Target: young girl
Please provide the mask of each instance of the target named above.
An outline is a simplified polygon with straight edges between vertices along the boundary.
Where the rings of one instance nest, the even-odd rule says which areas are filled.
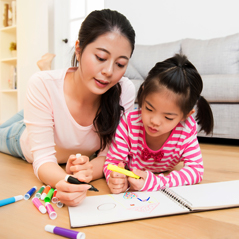
[[[89,185],[75,185],[67,183],[64,179],[66,175],[75,173],[75,177],[82,181],[88,182],[103,176],[103,167],[108,149],[124,109],[125,113],[133,109],[135,90],[133,83],[128,79],[123,77],[134,48],[135,38],[135,33],[130,23],[125,16],[116,11],[105,9],[100,11],[94,11],[88,15],[82,24],[75,46],[75,53],[73,61],[73,67],[66,69],[39,72],[33,75],[29,81],[23,118],[23,110],[18,114],[0,126],[0,151],[23,159],[32,164],[36,175],[43,183],[50,185],[58,190],[57,196],[62,203],[72,206],[79,204],[85,197]],[[69,157],[70,159],[65,172],[59,164],[66,163]],[[89,162],[89,157],[99,150],[98,156]],[[83,155],[73,162],[78,152]]]
[[[108,153],[104,167],[104,172],[110,189],[112,193],[120,193],[126,191],[129,186],[131,190],[152,191],[156,191],[163,187],[172,187],[199,183],[202,179],[204,170],[202,158],[199,145],[197,138],[197,124],[192,116],[195,111],[193,107],[197,106],[197,111],[196,120],[203,130],[208,134],[213,130],[213,118],[211,109],[207,101],[200,95],[203,88],[203,83],[201,78],[195,67],[187,60],[186,56],[180,55],[175,56],[157,64],[152,68],[139,90],[137,97],[139,106],[139,109],[133,111],[125,114],[122,118],[115,135]],[[108,164],[117,165],[121,167],[125,167],[131,170],[141,178],[139,179],[131,178],[119,173],[113,172],[107,169]],[[182,161],[184,165],[181,170],[177,171],[172,169]],[[172,171],[166,176],[161,172]],[[154,173],[160,173],[156,176]]]

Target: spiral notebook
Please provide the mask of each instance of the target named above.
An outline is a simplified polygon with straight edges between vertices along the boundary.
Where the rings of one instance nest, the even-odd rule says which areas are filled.
[[[125,221],[156,217],[181,214],[202,211],[219,209],[235,207],[239,207],[239,180],[234,181],[218,182],[215,183],[201,184],[162,189],[156,192],[129,192],[118,194],[112,194],[97,196],[88,196],[81,204],[76,207],[68,207],[70,219],[71,227],[81,227],[104,224]]]

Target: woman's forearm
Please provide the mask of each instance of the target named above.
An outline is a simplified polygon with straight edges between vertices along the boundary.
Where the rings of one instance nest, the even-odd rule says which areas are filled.
[[[56,184],[61,180],[65,178],[66,174],[66,173],[58,164],[50,162],[42,164],[38,170],[38,175],[40,180],[47,185],[50,185],[51,187],[55,187]]]
[[[107,157],[103,156],[100,156],[98,157],[97,157],[91,160],[90,162],[92,163],[93,167],[93,176],[92,180],[95,180],[103,177],[104,176],[103,171],[103,167],[105,162],[105,158]]]

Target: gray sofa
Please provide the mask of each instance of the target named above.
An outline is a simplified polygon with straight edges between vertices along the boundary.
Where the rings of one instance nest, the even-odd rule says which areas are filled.
[[[209,102],[213,112],[214,118],[214,130],[213,135],[209,135],[208,137],[234,139],[239,139],[239,33],[236,34],[220,38],[206,40],[190,39],[183,39],[178,41],[155,45],[137,45],[130,61],[125,75],[135,83],[136,91],[146,77],[148,72],[158,61],[162,61],[172,56],[177,53],[185,54],[188,58],[195,66],[201,75],[204,85],[202,94]],[[200,132],[199,136],[206,137],[205,132]]]

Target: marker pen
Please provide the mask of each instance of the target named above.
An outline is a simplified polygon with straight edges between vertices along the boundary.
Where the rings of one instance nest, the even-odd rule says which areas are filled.
[[[137,175],[130,171],[119,167],[115,165],[109,164],[108,163],[107,169],[113,171],[118,172],[127,176],[128,176],[138,179],[141,177]]]
[[[21,195],[17,195],[19,196],[16,196],[9,198],[1,200],[0,201],[0,207],[6,205],[16,202],[23,199],[23,196]]]
[[[58,208],[62,208],[64,205],[62,202],[58,201],[56,204]]]
[[[73,184],[86,184],[91,186],[92,187],[87,190],[91,191],[98,191],[96,192],[100,191],[92,185],[85,182],[82,182],[80,181],[76,178],[69,175],[67,175],[66,174],[65,181],[70,183]]]
[[[53,195],[51,202],[53,203],[57,203],[58,202],[58,198],[56,197],[57,191],[57,189],[55,189]]]
[[[85,233],[72,230],[59,227],[57,227],[53,225],[46,225],[45,228],[46,231],[52,233],[72,239],[85,239]]]
[[[25,201],[26,200],[30,199],[30,198],[36,190],[38,188],[35,186],[29,190],[24,196]]]
[[[54,192],[54,188],[51,188],[46,196],[44,200],[46,202],[50,202]]]
[[[47,185],[43,191],[41,195],[41,200],[44,200],[49,191],[50,191],[51,187],[52,186]]]
[[[49,202],[46,202],[45,205],[50,218],[51,219],[53,220],[57,218],[57,214],[52,206]]]
[[[47,212],[47,211],[44,205],[40,202],[39,198],[35,197],[32,199],[32,201],[33,203],[38,210],[43,214]]]
[[[40,199],[41,197],[41,195],[43,191],[45,188],[45,186],[43,185],[36,194],[35,196]]]

